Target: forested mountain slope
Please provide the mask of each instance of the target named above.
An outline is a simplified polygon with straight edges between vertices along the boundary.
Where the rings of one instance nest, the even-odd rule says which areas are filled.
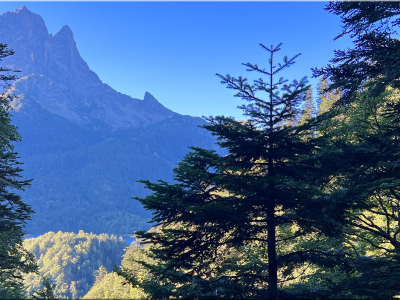
[[[112,270],[114,266],[121,263],[123,253],[128,244],[115,236],[104,234],[97,235],[85,233],[81,230],[78,234],[63,232],[49,232],[44,235],[37,238],[28,239],[23,242],[27,250],[35,254],[39,268],[39,274],[30,274],[25,277],[25,285],[29,294],[41,287],[40,281],[42,276],[47,276],[52,283],[56,284],[55,291],[59,298],[64,298],[66,297],[76,299],[81,297],[86,294],[95,281],[95,272],[101,267],[108,272]]]
[[[189,150],[187,146],[197,146],[209,149],[217,149],[214,138],[205,130],[197,126],[206,123],[200,118],[180,115],[164,107],[150,93],[146,93],[143,100],[132,98],[116,91],[101,81],[80,56],[70,28],[65,25],[56,35],[49,34],[43,19],[24,7],[0,16],[0,40],[16,52],[13,56],[2,61],[2,66],[20,70],[19,79],[13,84],[13,93],[20,96],[13,103],[13,121],[18,127],[23,139],[16,147],[24,164],[24,178],[33,178],[32,188],[24,192],[24,201],[32,206],[36,213],[27,227],[28,233],[39,234],[49,231],[84,231],[98,233],[132,234],[134,230],[148,229],[146,222],[150,216],[132,196],[144,197],[147,191],[135,181],[142,179],[171,181],[173,168]]]

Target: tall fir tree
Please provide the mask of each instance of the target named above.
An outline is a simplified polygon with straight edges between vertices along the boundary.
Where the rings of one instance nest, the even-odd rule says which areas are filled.
[[[22,245],[23,238],[25,234],[24,227],[26,223],[31,217],[33,211],[30,206],[23,202],[17,191],[21,191],[30,185],[30,180],[21,180],[20,174],[22,170],[19,165],[17,154],[14,150],[13,142],[21,141],[21,137],[18,132],[16,127],[11,124],[11,110],[10,103],[14,98],[9,92],[10,82],[15,80],[16,76],[11,69],[4,68],[0,67],[1,92],[0,97],[0,298],[4,299],[9,298],[21,298],[24,294],[22,280],[22,274],[36,271],[37,267],[33,255],[25,250]],[[0,44],[0,61],[7,56],[15,54],[13,50],[8,49],[6,44]]]
[[[400,278],[399,266],[400,258],[400,246],[398,239],[400,221],[398,211],[400,200],[398,188],[400,182],[399,161],[399,138],[400,119],[398,55],[400,48],[399,41],[393,34],[399,24],[400,4],[396,2],[359,2],[342,1],[329,3],[326,8],[330,12],[340,16],[343,23],[343,31],[337,38],[347,35],[355,39],[354,48],[346,51],[336,51],[332,64],[319,70],[314,70],[314,75],[330,79],[329,90],[339,90],[341,95],[333,111],[337,117],[326,122],[319,130],[322,135],[330,136],[331,145],[340,155],[341,167],[333,178],[335,185],[342,189],[343,194],[358,194],[359,208],[349,211],[345,238],[347,245],[353,246],[353,253],[347,257],[347,269],[339,268],[341,276],[337,273],[325,274],[324,278],[330,287],[330,292],[340,297],[391,299],[400,293],[398,282]]]
[[[196,148],[188,154],[174,171],[177,184],[171,184],[161,181],[154,183],[142,181],[153,194],[143,199],[137,198],[146,208],[155,212],[152,221],[162,226],[158,231],[136,233],[152,245],[151,258],[158,261],[158,265],[145,264],[151,271],[153,279],[140,282],[126,276],[133,282],[139,285],[153,297],[211,297],[262,298],[275,299],[285,297],[294,297],[298,291],[286,288],[294,278],[305,274],[308,264],[334,265],[344,255],[326,243],[327,239],[340,237],[345,208],[349,205],[346,198],[334,197],[337,201],[331,201],[331,192],[323,187],[329,179],[327,164],[333,162],[320,155],[319,150],[324,143],[324,136],[310,136],[309,132],[319,121],[315,118],[297,126],[293,126],[293,121],[299,113],[309,90],[305,79],[288,84],[283,78],[276,80],[277,74],[292,65],[297,55],[291,59],[284,57],[283,62],[276,64],[275,57],[281,45],[269,48],[261,44],[262,48],[270,54],[268,69],[262,69],[256,64],[246,63],[247,71],[254,71],[267,76],[267,80],[260,78],[250,85],[245,78],[218,75],[227,87],[237,91],[236,95],[249,103],[240,107],[248,118],[247,122],[239,122],[231,118],[222,116],[206,118],[210,124],[202,126],[220,139],[219,145],[229,151],[228,155],[222,156],[212,151]],[[267,96],[264,101],[262,94]]]

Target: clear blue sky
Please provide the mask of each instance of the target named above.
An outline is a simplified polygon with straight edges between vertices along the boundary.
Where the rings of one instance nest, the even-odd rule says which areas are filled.
[[[251,62],[268,67],[268,53],[260,47],[259,42],[267,45],[283,43],[280,54],[291,56],[302,53],[296,64],[281,74],[286,78],[299,79],[306,75],[314,88],[318,79],[311,79],[311,68],[325,66],[333,56],[333,49],[344,49],[351,46],[351,41],[347,38],[332,41],[342,28],[339,18],[326,12],[323,8],[327,2],[47,2],[13,1],[0,3],[0,14],[26,5],[29,10],[42,16],[46,23],[49,33],[56,34],[65,23],[72,29],[79,52],[90,68],[98,74],[101,80],[117,90],[136,98],[142,99],[146,91],[150,92],[165,106],[181,114],[196,116],[222,115],[231,116],[241,119],[241,112],[235,107],[243,101],[233,97],[234,91],[224,88],[216,74],[255,78],[253,73],[247,73],[241,63]]]

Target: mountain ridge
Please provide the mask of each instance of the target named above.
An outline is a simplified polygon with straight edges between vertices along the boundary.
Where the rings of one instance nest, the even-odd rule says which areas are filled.
[[[18,80],[13,83],[11,91],[18,96],[12,103],[14,109],[12,121],[18,127],[23,141],[14,145],[23,163],[23,177],[27,179],[33,178],[32,187],[23,192],[23,200],[32,206],[36,213],[26,227],[29,234],[42,234],[48,231],[62,231],[119,234],[131,234],[136,230],[150,229],[150,224],[145,223],[151,218],[151,212],[145,210],[140,203],[130,197],[145,197],[149,193],[137,180],[147,179],[154,182],[159,179],[169,182],[173,181],[173,167],[189,152],[188,145],[221,151],[215,144],[216,140],[209,132],[198,127],[207,123],[202,118],[181,115],[166,108],[149,92],[145,93],[143,100],[133,98],[118,92],[102,81],[89,67],[80,55],[69,26],[63,26],[55,36],[49,34],[43,19],[23,6],[19,9],[0,15],[0,42],[15,50],[15,54],[6,58],[1,63],[2,67],[22,70]],[[25,31],[27,25],[33,27]]]
[[[51,109],[48,105],[43,107],[51,112],[80,124],[87,123],[88,119],[98,119],[114,129],[134,127],[150,124],[169,118],[176,114],[164,106],[151,95],[146,93],[143,101],[118,92],[100,80],[96,73],[92,71],[80,55],[71,30],[68,25],[64,25],[55,35],[49,34],[42,17],[29,11],[25,5],[13,12],[8,12],[0,15],[0,42],[7,43],[10,48],[16,51],[15,55],[5,58],[3,63],[6,68],[21,70],[20,77],[14,84],[14,91],[16,95],[26,94],[30,95],[35,92],[21,89],[21,81],[31,81],[28,83],[24,82],[22,86],[31,86],[40,91],[47,90],[47,103],[53,103],[58,109]],[[71,108],[71,98],[61,98],[57,95],[61,95],[66,88],[78,96],[73,99],[80,99],[89,115],[81,116],[80,110]],[[23,101],[29,101],[29,97],[24,96],[24,100],[19,102],[19,109],[23,109]],[[79,103],[73,103],[81,107]],[[38,75],[42,77],[39,81]],[[66,115],[61,114],[65,111]]]

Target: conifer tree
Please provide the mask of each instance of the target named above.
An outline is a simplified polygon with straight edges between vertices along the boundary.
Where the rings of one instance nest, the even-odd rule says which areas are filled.
[[[398,237],[400,220],[398,211],[400,200],[398,187],[400,183],[399,160],[399,138],[400,119],[398,55],[400,47],[399,41],[393,34],[400,23],[396,16],[400,14],[400,6],[398,2],[359,2],[342,1],[330,3],[325,9],[341,17],[344,30],[337,38],[347,35],[355,39],[354,48],[346,51],[336,51],[332,64],[319,70],[314,70],[314,75],[327,77],[331,80],[330,91],[337,89],[342,93],[334,110],[336,115],[341,114],[341,118],[336,118],[334,122],[325,122],[324,126],[319,128],[321,134],[331,137],[331,147],[341,153],[339,162],[342,166],[333,178],[337,188],[341,189],[344,194],[354,194],[357,189],[359,207],[349,211],[345,239],[353,248],[353,253],[347,257],[347,269],[339,268],[342,273],[341,280],[332,280],[337,274],[327,275],[326,281],[331,287],[330,292],[340,297],[348,297],[390,299],[399,294],[398,282],[400,278],[399,266],[400,256]]]
[[[328,80],[326,78],[322,77],[318,83],[317,87],[318,91],[318,113],[324,113],[330,111],[331,108],[339,101],[340,97],[340,93],[338,89],[331,91],[329,89],[330,84]]]
[[[154,193],[143,199],[137,198],[146,208],[155,212],[152,221],[162,226],[159,230],[146,233],[141,231],[136,235],[151,244],[151,258],[159,262],[157,266],[145,264],[152,272],[152,278],[142,282],[141,287],[154,298],[173,296],[190,297],[223,297],[276,299],[282,297],[293,297],[296,291],[282,288],[294,278],[294,272],[304,274],[308,264],[334,265],[343,254],[323,243],[328,237],[335,238],[340,236],[344,208],[348,206],[344,198],[333,202],[324,187],[328,177],[325,159],[318,153],[324,137],[311,137],[309,133],[318,120],[314,119],[298,126],[292,126],[293,121],[298,114],[309,89],[304,78],[289,84],[283,78],[277,79],[277,74],[292,65],[297,55],[290,59],[284,56],[283,63],[275,63],[275,56],[281,45],[269,48],[260,44],[270,55],[268,69],[262,69],[256,64],[246,63],[247,71],[254,71],[266,76],[267,80],[260,78],[250,85],[245,78],[218,75],[227,87],[237,91],[236,95],[249,103],[240,107],[248,118],[247,122],[238,122],[233,118],[221,116],[207,118],[210,124],[202,126],[220,139],[219,145],[230,152],[224,157],[214,152],[194,147],[174,171],[176,183],[141,181]],[[133,277],[130,281],[139,284]]]
[[[35,300],[54,300],[57,298],[54,290],[56,285],[50,283],[50,279],[46,276],[42,277],[41,282],[43,286],[43,288],[38,290],[31,294],[31,298]],[[73,297],[74,300],[77,297]]]
[[[315,117],[316,117],[317,113],[315,106],[313,96],[312,89],[310,86],[305,95],[305,99],[302,108],[303,108],[301,116],[299,122],[301,124],[303,124]]]
[[[25,235],[24,226],[31,217],[33,211],[30,206],[24,203],[17,191],[22,190],[30,185],[30,180],[21,180],[21,171],[20,164],[12,142],[16,142],[22,140],[15,126],[11,124],[10,103],[14,97],[8,92],[10,86],[9,82],[15,80],[15,75],[12,70],[0,67],[0,162],[0,298],[16,297],[16,294],[22,294],[22,273],[34,272],[37,268],[33,255],[25,250],[22,245],[23,236]],[[0,44],[0,61],[7,56],[15,54],[13,50],[8,49],[6,44]]]
[[[97,283],[101,282],[106,275],[107,275],[107,271],[105,267],[102,265],[95,273],[95,277],[96,279],[95,283]]]
[[[400,278],[399,264],[400,260],[399,226],[400,218],[399,212],[400,198],[399,186],[400,182],[399,155],[400,146],[398,137],[400,125],[399,111],[393,111],[399,101],[399,91],[391,89],[377,97],[371,95],[371,91],[367,89],[357,95],[351,104],[334,108],[336,118],[323,122],[323,126],[319,126],[318,133],[327,137],[330,142],[329,147],[338,154],[336,160],[338,167],[332,177],[330,184],[332,190],[340,191],[343,196],[355,195],[353,201],[357,202],[357,207],[348,210],[344,231],[343,242],[339,247],[347,247],[346,258],[340,268],[326,272],[314,280],[325,286],[325,290],[317,295],[321,298],[329,298],[332,294],[341,298],[364,298],[391,299],[400,293],[398,282]]]
[[[398,59],[400,51],[400,40],[395,37],[396,29],[400,24],[400,18],[397,17],[400,13],[400,2],[382,1],[364,1],[360,2],[352,1],[332,1],[324,8],[329,12],[339,16],[343,24],[343,30],[335,39],[348,35],[354,40],[354,48],[346,50],[335,50],[335,56],[326,67],[319,69],[313,69],[313,76],[318,77],[323,76],[331,80],[331,84],[329,88],[332,90],[338,89],[342,93],[341,102],[348,103],[354,100],[357,95],[362,89],[366,88],[365,83],[370,82],[375,82],[369,88],[373,96],[378,96],[385,91],[385,86],[390,85],[395,88],[400,88],[400,83],[398,79],[400,76],[400,63]]]

